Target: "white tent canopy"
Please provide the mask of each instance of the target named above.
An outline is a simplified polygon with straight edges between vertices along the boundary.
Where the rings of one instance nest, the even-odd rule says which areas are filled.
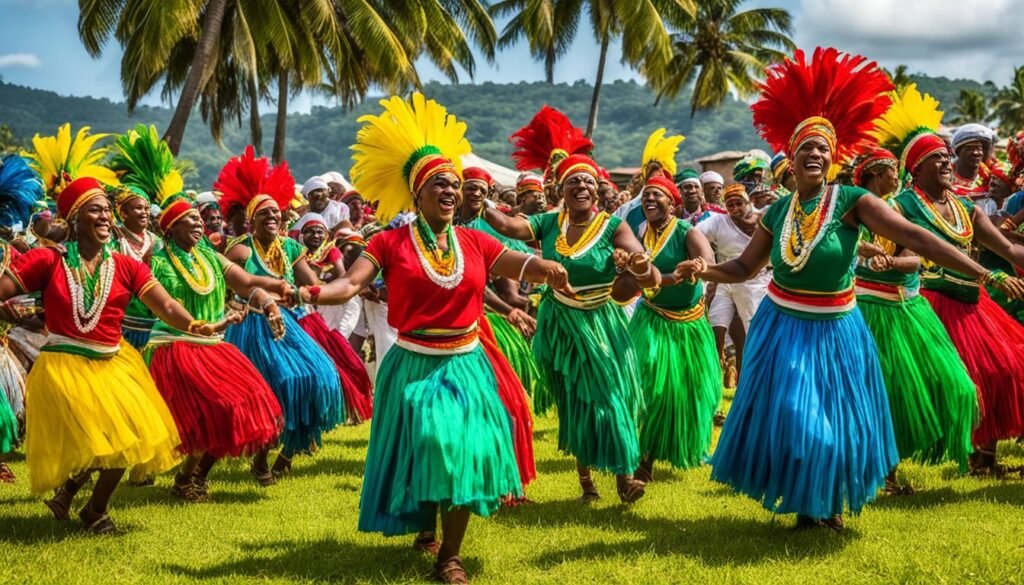
[[[484,169],[489,172],[497,184],[507,186],[515,186],[519,171],[498,164],[482,158],[472,153],[461,157],[463,168],[470,167],[479,167]]]

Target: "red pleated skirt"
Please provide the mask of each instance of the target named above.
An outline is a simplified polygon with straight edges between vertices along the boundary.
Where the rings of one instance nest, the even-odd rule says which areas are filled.
[[[482,317],[479,322],[481,344],[495,374],[499,396],[509,414],[512,426],[511,430],[518,469],[523,486],[528,485],[536,476],[533,448],[533,421],[527,394],[520,380],[499,347],[492,329],[486,317]]]
[[[945,327],[978,390],[981,423],[973,435],[974,445],[982,445],[994,441],[1014,438],[1024,435],[1024,359],[1024,327],[1001,309],[982,288],[978,303],[964,303],[932,290],[922,290],[922,295],[926,297]]]
[[[155,348],[150,364],[150,372],[174,419],[181,437],[180,451],[185,454],[208,453],[216,457],[249,455],[276,443],[283,421],[282,410],[273,392],[251,362],[234,346],[228,343],[209,345],[184,342],[175,342]]]
[[[373,408],[373,397],[372,384],[362,360],[344,337],[336,330],[330,329],[324,320],[322,315],[316,312],[311,312],[298,320],[300,325],[324,350],[335,365],[340,376],[346,409],[359,421],[369,420],[372,416]]]

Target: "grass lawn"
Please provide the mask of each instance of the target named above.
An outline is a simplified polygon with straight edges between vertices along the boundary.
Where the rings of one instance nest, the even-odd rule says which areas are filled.
[[[591,507],[579,503],[573,460],[555,451],[556,420],[552,417],[536,421],[536,458],[540,477],[527,491],[536,504],[500,512],[490,520],[472,519],[463,558],[476,583],[839,583],[1024,583],[1024,482],[960,478],[952,465],[930,468],[907,464],[900,469],[919,492],[910,498],[881,498],[858,517],[848,517],[846,533],[837,536],[825,530],[793,532],[793,516],[774,516],[752,501],[710,481],[708,467],[682,472],[658,469],[645,498],[631,507],[619,505],[611,476],[596,477],[604,499]],[[39,499],[28,492],[27,469],[17,453],[12,468],[20,476],[15,486],[0,484],[0,574],[4,583],[221,582],[417,582],[427,577],[433,561],[410,550],[412,536],[388,538],[356,532],[360,482],[370,425],[333,431],[317,456],[296,459],[292,476],[270,489],[259,489],[240,462],[216,467],[211,477],[212,503],[182,506],[169,494],[170,475],[161,476],[153,488],[122,486],[114,497],[113,517],[123,533],[102,539],[82,535],[80,522],[56,523]],[[1008,463],[1024,464],[1024,449],[1006,441],[999,446]]]

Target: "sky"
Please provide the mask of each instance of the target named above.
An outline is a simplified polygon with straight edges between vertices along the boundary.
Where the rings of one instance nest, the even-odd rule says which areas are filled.
[[[773,6],[788,9],[794,18],[794,40],[806,50],[818,45],[829,45],[868,56],[888,68],[905,63],[911,72],[1008,84],[1015,66],[1024,65],[1024,0],[750,0],[743,7]],[[89,57],[77,35],[78,0],[0,0],[0,75],[8,82],[54,91],[63,95],[84,95],[122,101],[119,71],[120,51],[115,42],[108,45],[99,59]],[[478,57],[474,82],[544,81],[543,66],[531,60],[525,43],[499,53],[493,65]],[[555,82],[591,81],[596,74],[598,48],[588,26],[580,26],[580,33],[568,55],[556,65]],[[613,45],[605,76],[606,81],[639,78],[615,58],[617,48]],[[302,96],[289,104],[295,111],[307,111],[313,105],[330,105],[329,99]],[[417,64],[423,80],[446,80],[430,63],[421,62]],[[158,88],[142,102],[151,105],[160,104]]]

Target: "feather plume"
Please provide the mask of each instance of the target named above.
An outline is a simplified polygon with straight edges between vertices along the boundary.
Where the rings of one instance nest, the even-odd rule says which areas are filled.
[[[864,57],[840,52],[836,49],[818,47],[808,63],[802,50],[797,50],[792,57],[767,69],[765,81],[759,83],[760,97],[751,107],[754,126],[762,137],[777,151],[788,151],[790,140],[795,129],[806,119],[817,116],[827,119],[835,128],[837,149],[832,158],[839,160],[855,154],[869,140],[874,121],[889,107],[890,100],[886,93],[894,87],[885,72]]]
[[[230,216],[238,206],[244,209],[253,198],[263,193],[274,199],[280,209],[285,210],[295,195],[295,181],[285,161],[274,168],[266,157],[256,158],[253,145],[248,145],[241,156],[231,158],[221,170],[214,184],[214,190],[223,193],[219,201],[225,217]]]
[[[139,124],[133,129],[118,137],[115,144],[117,151],[110,164],[110,169],[117,173],[123,186],[135,187],[145,193],[153,203],[160,205],[169,197],[181,192],[184,186],[182,176],[176,168],[174,157],[169,147],[160,137],[155,126]]]
[[[396,95],[380,101],[383,111],[378,115],[364,115],[357,120],[362,125],[357,134],[356,143],[351,146],[353,163],[350,173],[354,188],[368,200],[378,202],[377,217],[385,224],[398,214],[412,209],[414,201],[408,179],[408,169],[417,156],[428,151],[437,152],[452,163],[461,177],[461,157],[471,152],[470,142],[465,138],[466,124],[447,112],[444,106],[416,92],[412,96],[411,103]]]
[[[594,144],[581,129],[574,126],[567,116],[555,108],[545,105],[535,115],[529,123],[512,134],[508,140],[517,148],[510,156],[515,160],[517,169],[523,171],[542,170],[546,176],[550,176],[552,170],[561,159],[574,154],[589,154],[594,148]]]
[[[83,126],[72,140],[70,123],[59,127],[56,136],[41,136],[37,133],[33,139],[33,150],[22,154],[28,159],[30,167],[40,175],[46,194],[55,198],[71,180],[84,177],[92,177],[109,186],[118,186],[119,182],[115,173],[99,163],[107,153],[107,147],[97,147],[97,143],[111,135],[108,134],[89,134],[90,127]]]
[[[667,130],[663,128],[659,128],[650,135],[643,151],[642,164],[644,171],[644,176],[647,177],[647,168],[653,162],[657,163],[670,178],[677,173],[677,165],[675,157],[679,149],[679,145],[686,139],[681,135],[666,136]]]
[[[916,84],[910,83],[902,89],[890,93],[891,105],[875,122],[873,134],[878,143],[892,152],[899,158],[910,140],[923,132],[937,132],[944,114],[939,109],[939,102],[928,94],[923,94],[916,88]]]
[[[29,166],[25,159],[18,155],[13,154],[4,158],[0,164],[0,225],[7,226],[12,226],[16,223],[21,222],[23,226],[27,225],[32,211],[36,203],[44,197],[42,183],[38,175]]]

